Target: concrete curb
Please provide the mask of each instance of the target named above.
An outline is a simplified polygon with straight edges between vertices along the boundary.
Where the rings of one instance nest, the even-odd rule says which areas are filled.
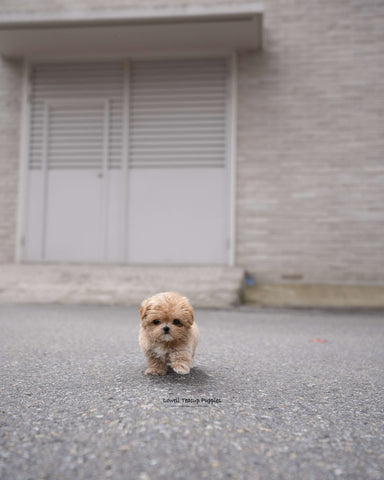
[[[139,305],[143,299],[161,291],[178,291],[189,298],[193,306],[201,308],[230,308],[240,303],[242,283],[244,273],[242,269],[226,267],[151,267],[108,265],[50,265],[0,265],[0,303],[38,303],[121,305]]]
[[[315,285],[293,284],[262,284],[244,288],[243,301],[248,304],[260,307],[267,307],[328,308],[351,308],[374,309],[384,309],[384,286],[350,285]]]

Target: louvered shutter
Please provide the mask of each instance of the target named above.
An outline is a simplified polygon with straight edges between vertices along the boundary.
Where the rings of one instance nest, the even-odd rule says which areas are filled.
[[[27,199],[25,259],[33,261],[105,261],[137,263],[225,263],[227,258],[228,176],[227,146],[228,141],[229,67],[225,58],[198,59],[115,62],[50,63],[32,65],[31,72],[28,195]]]
[[[48,169],[77,168],[102,168],[105,157],[109,168],[120,168],[122,164],[123,108],[123,64],[114,62],[85,63],[37,64],[32,68],[31,77],[32,88],[31,99],[31,120],[29,165],[31,169],[42,168],[45,157]]]
[[[119,261],[123,259],[124,245],[123,214],[116,214],[123,209],[115,206],[123,203],[121,173],[123,162],[123,135],[124,64],[120,62],[91,62],[87,63],[49,63],[33,65],[31,71],[31,101],[29,173],[26,237],[26,256],[27,260],[70,261]]]
[[[227,243],[228,227],[227,141],[230,136],[228,132],[228,64],[226,59],[207,59],[143,61],[134,62],[130,73],[129,162],[129,188],[127,244],[128,259],[131,263],[170,264],[225,264],[228,257]]]
[[[223,59],[143,61],[134,63],[131,75],[131,92],[130,111],[129,163],[132,168],[160,167],[224,167],[226,162],[227,82],[227,61]]]

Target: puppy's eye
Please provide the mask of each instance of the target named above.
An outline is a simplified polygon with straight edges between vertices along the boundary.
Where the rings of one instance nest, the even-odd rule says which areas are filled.
[[[174,319],[173,322],[174,325],[180,325],[181,323],[179,319]]]
[[[153,324],[158,325],[160,324],[160,320],[156,319],[154,321],[153,319]]]

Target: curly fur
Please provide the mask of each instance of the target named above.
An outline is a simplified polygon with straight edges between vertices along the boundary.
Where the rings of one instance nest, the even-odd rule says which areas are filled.
[[[197,326],[194,320],[194,312],[187,298],[173,292],[164,292],[153,296],[143,301],[140,308],[141,325],[139,337],[140,346],[148,362],[148,367],[144,374],[151,375],[166,375],[168,365],[178,374],[188,374],[192,365],[199,334]],[[164,327],[168,327],[169,331],[164,331]]]

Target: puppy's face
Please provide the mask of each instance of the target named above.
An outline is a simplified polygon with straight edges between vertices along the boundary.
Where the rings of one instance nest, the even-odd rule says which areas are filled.
[[[188,340],[190,329],[194,321],[194,315],[193,310],[188,300],[184,297],[172,292],[164,292],[156,295],[148,299],[144,300],[140,308],[141,326],[148,340],[153,344],[176,344]]]

